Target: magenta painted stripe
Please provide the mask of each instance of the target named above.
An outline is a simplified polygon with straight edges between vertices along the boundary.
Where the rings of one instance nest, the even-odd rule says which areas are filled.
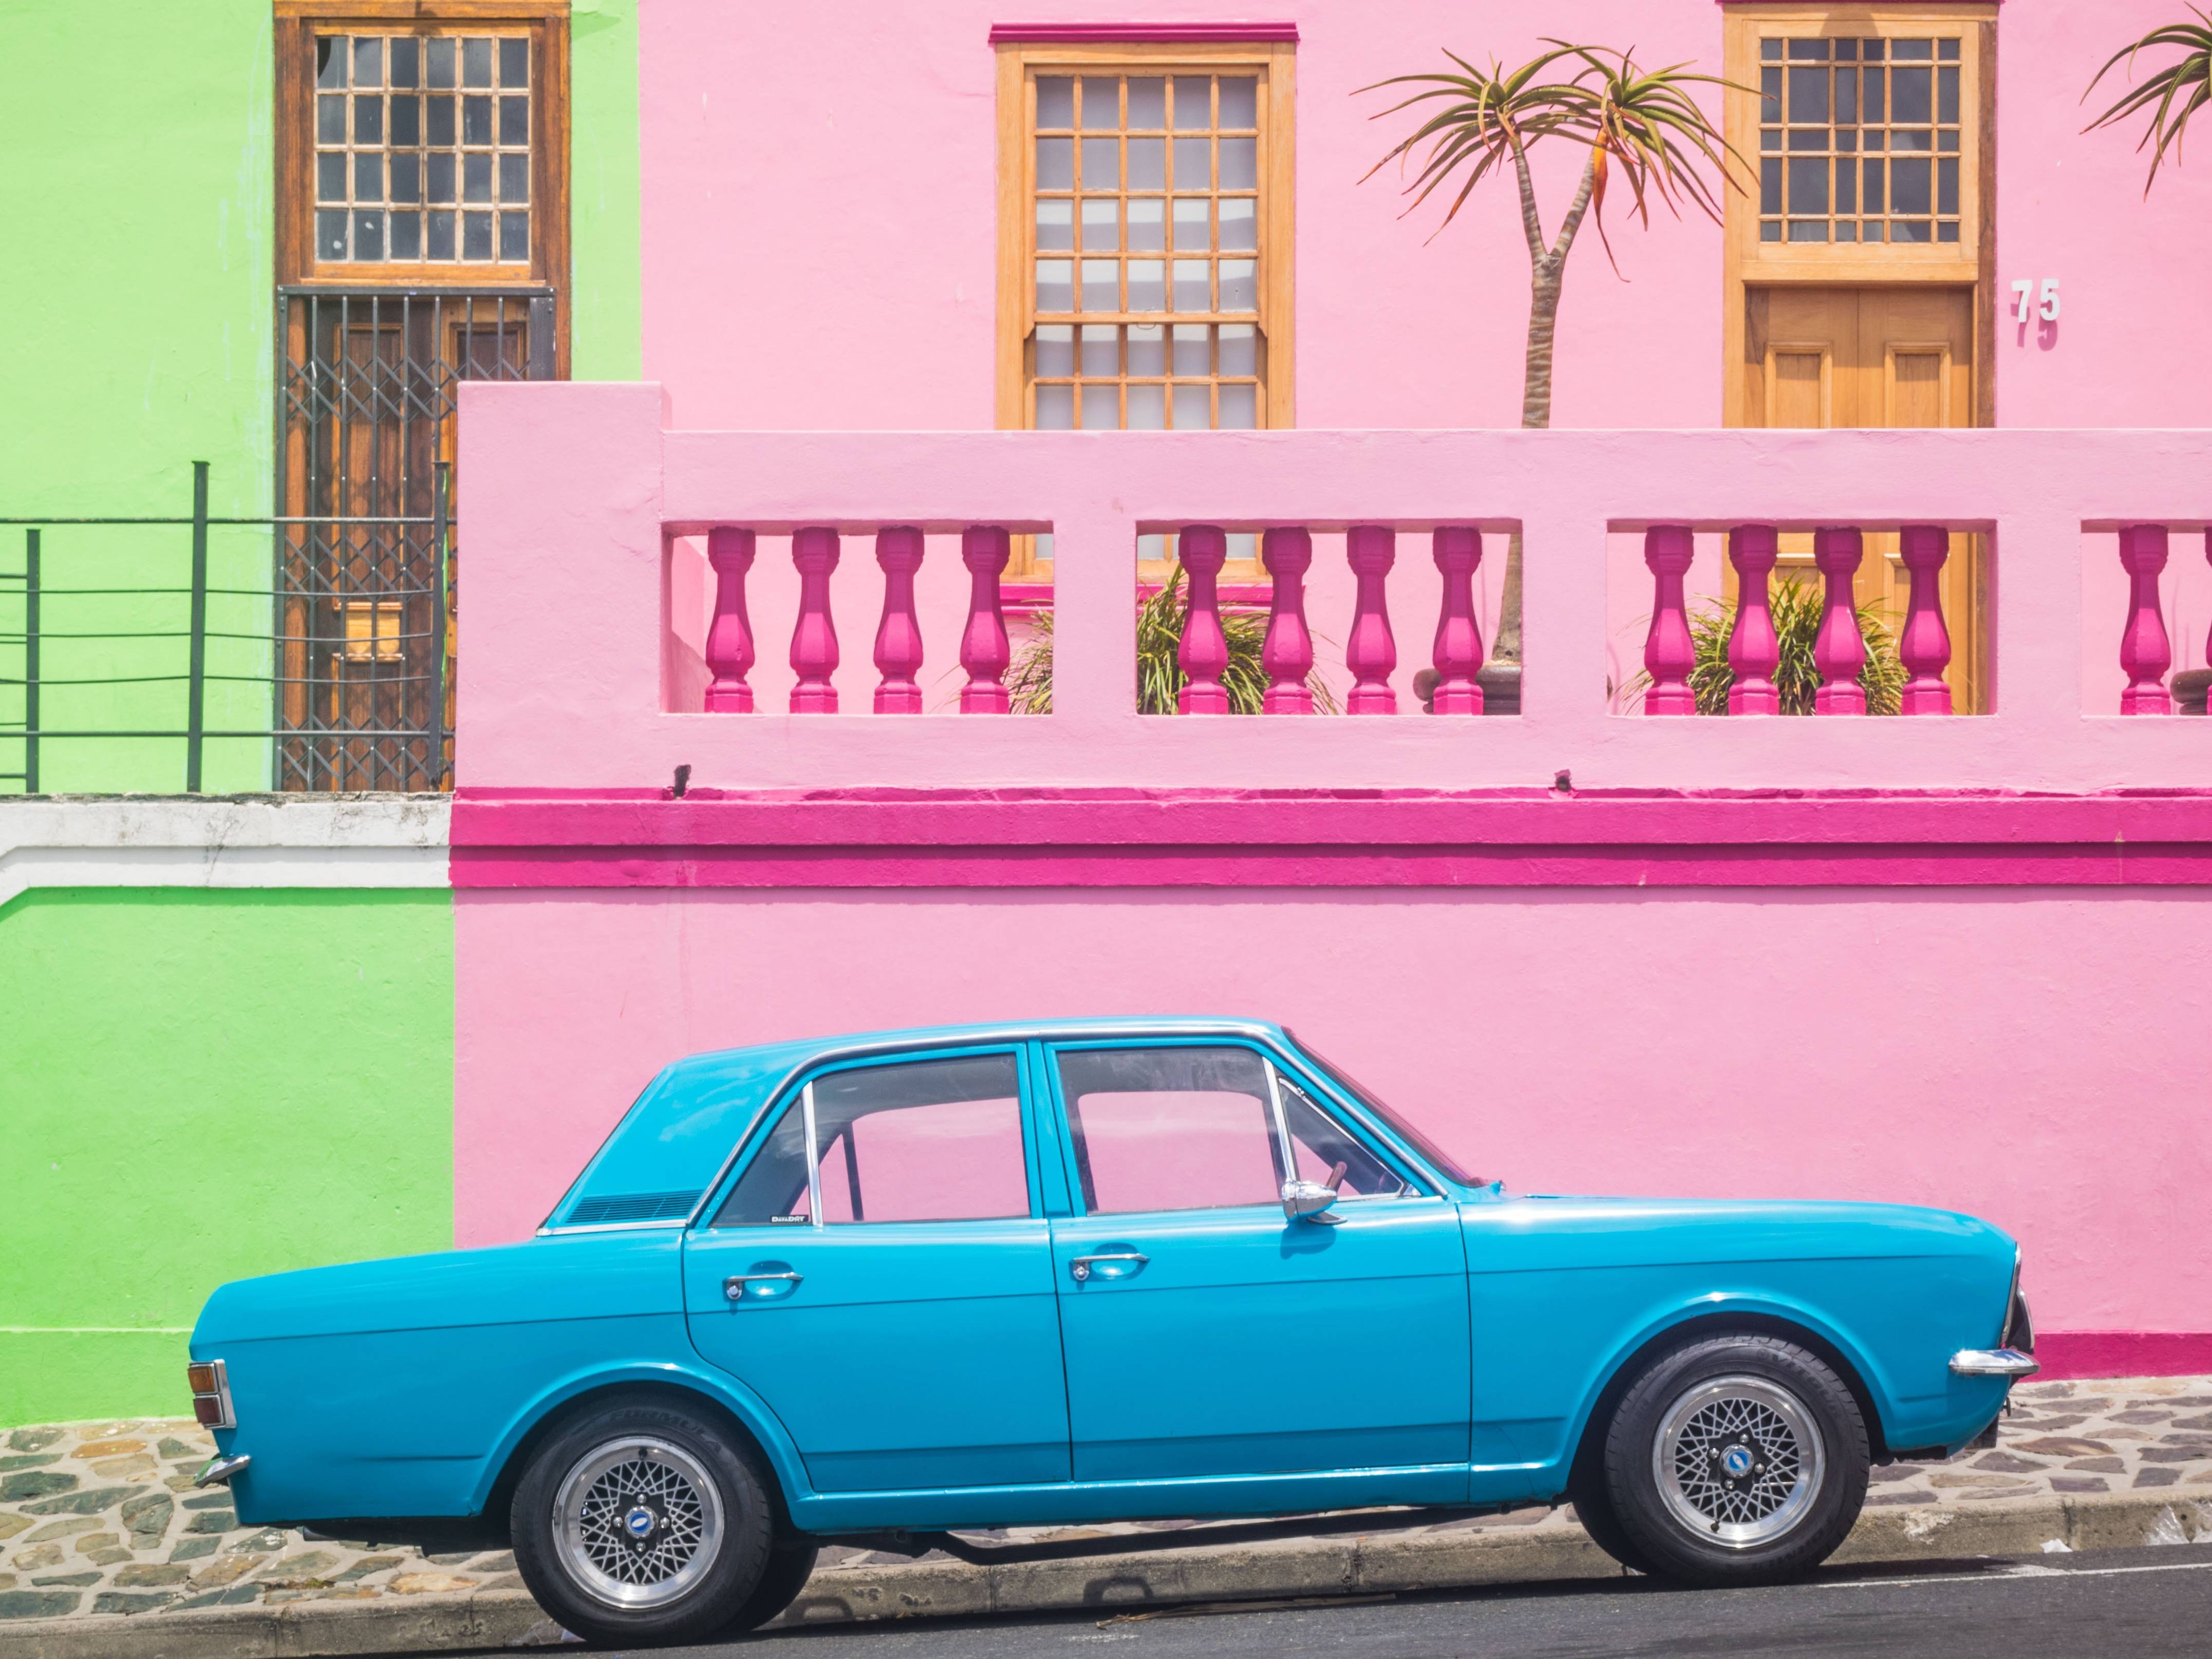
[[[1060,44],[1093,42],[1184,43],[1295,42],[1300,38],[1295,21],[1238,22],[1126,21],[1122,22],[1060,22],[994,24],[988,37],[990,44]]]
[[[2212,1374],[2212,1332],[2084,1331],[2039,1333],[2034,1354],[2043,1365],[2042,1380]]]

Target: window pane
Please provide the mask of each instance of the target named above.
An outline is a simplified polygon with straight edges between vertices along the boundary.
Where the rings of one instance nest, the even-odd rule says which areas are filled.
[[[528,144],[530,137],[528,109],[529,100],[526,95],[501,97],[499,100],[499,143],[503,145],[518,146]]]
[[[462,98],[462,143],[471,145],[484,145],[492,143],[492,100],[487,95],[468,95]]]
[[[1228,198],[1218,202],[1219,246],[1224,251],[1242,252],[1256,250],[1256,198]]]
[[[346,85],[346,69],[350,58],[347,38],[343,36],[318,36],[317,40],[317,87],[323,89],[341,89]]]
[[[316,232],[316,258],[320,260],[340,261],[347,257],[347,230],[349,216],[343,209],[319,210],[315,215]]]
[[[1341,1194],[1364,1197],[1399,1195],[1410,1189],[1372,1153],[1325,1112],[1291,1079],[1277,1074],[1297,1178],[1319,1182],[1326,1181],[1335,1164],[1346,1166],[1337,1186]]]
[[[393,212],[389,217],[390,256],[395,260],[416,260],[422,257],[422,216],[417,211]]]
[[[1954,158],[1943,158],[1937,162],[1937,194],[1936,212],[1948,215],[1956,215],[1959,211],[1959,161]]]
[[[1164,79],[1157,77],[1130,78],[1127,83],[1127,126],[1131,130],[1160,130],[1165,127],[1166,90]]]
[[[1210,76],[1176,76],[1173,81],[1173,125],[1176,129],[1206,131],[1212,125]]]
[[[1891,162],[1891,211],[1901,214],[1928,214],[1930,210],[1930,162],[1924,157],[1899,157]]]
[[[426,258],[434,260],[453,260],[455,256],[455,215],[452,210],[431,211],[426,215]]]
[[[1121,310],[1119,287],[1120,262],[1113,259],[1086,259],[1082,261],[1082,299],[1080,309],[1088,312],[1115,312]]]
[[[456,178],[455,157],[450,154],[432,153],[426,157],[427,183],[427,199],[433,203],[451,203],[455,200]]]
[[[1088,250],[1115,251],[1120,246],[1119,204],[1115,198],[1088,199],[1082,204],[1082,246]]]
[[[1844,68],[1836,71],[1834,120],[1841,126],[1856,123],[1856,95],[1859,72],[1854,68]]]
[[[1038,138],[1036,146],[1036,170],[1037,188],[1044,189],[1070,189],[1074,185],[1073,141],[1067,138]]]
[[[1132,430],[1160,430],[1166,427],[1165,387],[1158,384],[1143,385],[1132,384],[1126,388],[1127,428]]]
[[[466,260],[489,260],[492,256],[492,214],[485,211],[471,211],[462,214],[462,258]]]
[[[1166,263],[1158,260],[1131,260],[1128,264],[1127,310],[1133,313],[1157,313],[1166,309],[1165,285]]]
[[[1131,376],[1156,376],[1166,374],[1166,330],[1162,325],[1129,325],[1127,331],[1127,372]]]
[[[1065,130],[1073,127],[1073,82],[1070,76],[1040,76],[1036,82],[1036,125],[1041,130]]]
[[[529,199],[529,179],[530,159],[527,155],[504,155],[499,157],[498,197],[502,204],[525,204]]]
[[[1792,67],[1788,73],[1789,122],[1796,125],[1826,125],[1829,118],[1829,70],[1824,66],[1814,68]]]
[[[1065,313],[1074,310],[1073,291],[1073,261],[1040,259],[1036,262],[1036,310],[1042,313]]]
[[[1828,163],[1824,158],[1792,159],[1790,164],[1789,210],[1794,214],[1826,213],[1828,205]]]
[[[1938,70],[1937,120],[1948,125],[1959,121],[1960,73],[1956,68],[1946,67]]]
[[[1891,55],[1894,59],[1927,62],[1932,56],[1932,41],[1926,40],[1900,40],[1891,43]]]
[[[1127,228],[1129,248],[1137,251],[1158,251],[1165,248],[1165,203],[1159,198],[1130,198],[1127,204]]]
[[[1177,249],[1205,251],[1211,247],[1210,203],[1207,198],[1178,198],[1174,204],[1174,245]]]
[[[1760,164],[1760,212],[1769,215],[1778,215],[1782,209],[1782,163],[1780,158],[1762,158]]]
[[[1120,374],[1120,330],[1115,325],[1085,325],[1080,334],[1080,373],[1086,378],[1113,378]]]
[[[1863,119],[1869,123],[1878,123],[1885,120],[1885,71],[1879,68],[1868,68],[1863,71]]]
[[[810,1216],[803,1109],[795,1101],[786,1111],[751,1159],[734,1189],[713,1218],[714,1227],[804,1223]]]
[[[524,261],[530,257],[529,232],[529,215],[526,210],[509,210],[499,215],[499,258],[504,261]]]
[[[1173,357],[1172,372],[1177,376],[1204,376],[1211,372],[1210,329],[1205,324],[1176,324],[1173,331]]]
[[[489,87],[491,83],[491,40],[484,37],[470,37],[462,41],[462,84],[469,88]]]
[[[356,211],[354,216],[354,258],[362,261],[375,261],[383,259],[383,215],[377,211]]]
[[[1256,139],[1249,137],[1224,137],[1218,141],[1219,174],[1217,185],[1223,189],[1250,189],[1257,185]]]
[[[324,95],[318,98],[317,140],[324,143],[343,143],[346,138],[346,99],[342,95]]]
[[[1857,173],[1856,162],[1850,159],[1838,159],[1835,164],[1835,202],[1837,213],[1848,215],[1856,212],[1856,186]]]
[[[356,154],[354,159],[354,201],[365,203],[378,202],[383,200],[383,156],[380,153]]]
[[[381,94],[356,94],[354,98],[353,139],[355,143],[380,144],[383,141],[383,99]]]
[[[1205,430],[1212,428],[1211,396],[1208,386],[1177,384],[1173,390],[1173,426],[1178,430]]]
[[[1058,1061],[1085,1209],[1093,1215],[1279,1204],[1281,1175],[1264,1069],[1257,1054],[1243,1048],[1186,1047],[1060,1054]]]
[[[1066,430],[1073,428],[1074,388],[1069,385],[1039,385],[1036,389],[1036,426],[1039,430]]]
[[[432,147],[451,147],[456,141],[454,100],[450,95],[435,95],[425,100],[427,142]]]
[[[456,42],[450,37],[433,37],[425,40],[426,84],[434,88],[452,88],[456,83]]]
[[[319,201],[343,203],[347,198],[346,180],[346,158],[343,153],[323,153],[317,156],[317,194]]]
[[[462,158],[463,173],[462,200],[471,203],[488,203],[491,198],[492,157],[487,154],[465,154]]]
[[[1120,99],[1118,77],[1086,77],[1081,81],[1081,126],[1085,130],[1114,131],[1120,127]]]
[[[389,109],[390,143],[396,148],[412,148],[420,144],[420,99],[415,96],[396,95],[390,100]]]
[[[1932,110],[1931,72],[1927,67],[1907,67],[1900,65],[1891,70],[1892,121],[1898,124],[1918,124],[1930,121]]]
[[[1220,429],[1251,429],[1256,427],[1256,389],[1251,383],[1230,383],[1218,386],[1218,426]]]
[[[1113,383],[1088,385],[1079,388],[1079,406],[1082,428],[1085,430],[1117,430],[1121,424],[1118,389]]]
[[[1072,376],[1075,370],[1074,328],[1068,325],[1039,325],[1035,331],[1035,372],[1041,376]]]
[[[1824,60],[1829,56],[1829,43],[1826,39],[1813,38],[1790,40],[1788,54],[1792,60]]]
[[[1223,129],[1252,129],[1256,127],[1256,81],[1249,77],[1223,77],[1218,83],[1219,110],[1218,125]]]
[[[1783,71],[1779,67],[1769,67],[1761,70],[1761,108],[1759,118],[1764,125],[1779,125],[1782,119],[1781,99],[1782,95]]]
[[[834,1073],[813,1083],[822,1218],[826,1224],[981,1219],[1027,1216],[1029,1203],[1015,1060],[1009,1054],[917,1062]]]
[[[1082,183],[1085,189],[1115,190],[1120,185],[1120,140],[1114,138],[1086,138],[1081,141]]]
[[[510,88],[520,88],[527,85],[528,40],[521,37],[507,37],[501,40],[498,44],[500,85]]]
[[[353,43],[353,84],[356,87],[377,88],[383,84],[382,55],[383,40],[378,36],[356,37]]]
[[[1178,138],[1173,141],[1174,183],[1178,189],[1205,190],[1212,188],[1211,140],[1204,138]]]
[[[1220,262],[1220,274],[1218,309],[1224,312],[1252,312],[1257,309],[1256,261],[1249,259],[1225,259]]]
[[[1174,309],[1183,312],[1206,312],[1212,309],[1211,292],[1211,263],[1206,260],[1177,259],[1174,263]]]
[[[1137,138],[1129,139],[1127,144],[1127,187],[1131,189],[1164,189],[1166,184],[1166,138]]]
[[[1223,375],[1255,375],[1258,372],[1257,331],[1255,325],[1249,324],[1221,324],[1218,327],[1219,371]]]
[[[1073,222],[1074,203],[1064,198],[1038,198],[1035,204],[1036,232],[1036,246],[1041,251],[1072,250],[1074,246]]]
[[[1878,160],[1867,160],[1863,163],[1863,201],[1862,210],[1869,214],[1880,214],[1885,210],[1885,162]],[[1880,240],[1870,236],[1869,240]]]

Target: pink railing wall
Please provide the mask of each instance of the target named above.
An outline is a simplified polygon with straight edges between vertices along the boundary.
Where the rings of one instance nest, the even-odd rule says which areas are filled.
[[[474,787],[659,787],[686,763],[697,787],[1100,786],[1508,787],[1547,785],[1563,769],[1582,787],[2145,789],[2200,785],[2212,723],[2121,716],[2121,705],[2154,711],[2167,660],[2202,662],[2195,622],[2158,585],[2203,580],[2212,432],[1902,432],[1054,434],[774,434],[665,432],[655,386],[466,387],[470,615],[479,619],[462,661],[459,765]],[[1623,627],[1648,639],[1660,596],[1695,592],[1698,544],[1741,526],[1846,533],[1930,526],[1988,536],[1995,712],[1972,719],[1651,719],[1617,713]],[[1374,719],[1141,717],[1133,696],[1138,537],[1197,525],[1248,533],[1289,525],[1312,532],[1306,621],[1344,683],[1367,680]],[[877,532],[924,538],[911,621],[922,708],[957,709],[977,580],[959,540],[970,527],[1054,535],[1054,713],[1048,718],[875,714],[884,585]],[[1524,707],[1518,717],[1423,716],[1410,694],[1413,672],[1434,661],[1445,581],[1433,551],[1437,528],[1482,540],[1481,570],[1503,567],[1507,534],[1520,528],[1526,544]],[[754,712],[706,711],[718,584],[706,548],[754,538],[747,599]],[[1387,605],[1395,666],[1385,663],[1376,606]],[[2136,548],[2132,579],[2112,549]]]

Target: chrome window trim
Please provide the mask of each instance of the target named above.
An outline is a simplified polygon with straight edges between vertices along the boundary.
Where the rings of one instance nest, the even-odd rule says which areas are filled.
[[[820,1194],[816,1109],[813,1081],[810,1079],[803,1087],[801,1094],[805,1152],[810,1227],[819,1231],[824,1224]]]
[[[541,1237],[562,1235],[667,1229],[679,1230],[687,1224],[684,1218],[660,1218],[652,1219],[623,1222],[574,1224],[543,1224],[533,1236]]]

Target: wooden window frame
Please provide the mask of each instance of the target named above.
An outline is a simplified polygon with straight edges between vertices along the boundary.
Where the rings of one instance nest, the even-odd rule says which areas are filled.
[[[570,276],[569,0],[275,0],[276,280],[283,287],[344,289],[381,288],[495,289],[554,287],[565,294]],[[531,258],[526,270],[515,264],[451,262],[317,263],[313,257],[314,43],[317,34],[347,31],[459,34],[488,26],[528,33],[533,44]],[[556,373],[566,374],[566,306],[557,307]]]
[[[1034,80],[1038,72],[1170,75],[1179,69],[1195,74],[1251,67],[1263,82],[1258,191],[1259,325],[1267,353],[1265,395],[1259,407],[1261,429],[1294,425],[1293,269],[1295,42],[1256,39],[1251,41],[1002,41],[998,43],[998,263],[996,419],[1000,430],[1026,428],[1025,347],[1035,321],[1032,287],[1034,162]]]
[[[1994,424],[1996,325],[1994,250],[1996,0],[1929,0],[1920,4],[1821,4],[1811,0],[1759,0],[1759,3],[1725,3],[1723,26],[1723,131],[1728,141],[1754,170],[1746,191],[1728,191],[1723,244],[1723,422],[1732,428],[1747,422],[1745,373],[1749,289],[1790,284],[1843,288],[1896,285],[1962,287],[1973,289],[1976,425]],[[1959,243],[1857,245],[1765,243],[1759,240],[1758,188],[1760,40],[1821,33],[1887,39],[1916,37],[1947,27],[1960,29],[1961,108],[1978,140],[1962,172]]]

